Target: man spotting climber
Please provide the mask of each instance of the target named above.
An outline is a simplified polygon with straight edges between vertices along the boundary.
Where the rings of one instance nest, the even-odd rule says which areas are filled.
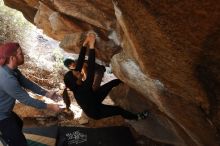
[[[64,98],[68,97],[67,89],[68,87],[74,94],[74,96],[77,102],[81,107],[85,114],[89,117],[95,119],[99,119],[108,117],[116,115],[120,115],[125,118],[127,119],[134,120],[138,120],[146,118],[148,116],[148,112],[146,111],[138,114],[134,114],[130,112],[125,110],[118,106],[108,105],[102,104],[102,102],[106,97],[113,87],[117,86],[122,82],[118,79],[113,80],[101,86],[97,89],[93,91],[92,84],[93,86],[95,67],[95,50],[94,48],[96,36],[94,33],[88,33],[88,34],[83,44],[83,47],[81,48],[79,56],[76,67],[74,70],[70,71],[67,72],[64,77],[64,82],[67,88],[64,90]],[[88,60],[88,69],[86,78],[83,82],[81,72],[83,64],[85,59],[86,49],[87,45],[89,49]]]
[[[23,88],[28,89],[37,94],[41,95],[46,96],[52,99],[57,98],[57,95],[53,92],[49,92],[43,89],[23,76],[18,67],[24,63],[24,56],[21,48],[18,43],[5,43],[0,45],[0,130],[5,141],[11,146],[27,146],[27,142],[22,132],[23,123],[17,114],[13,112],[13,108],[14,108],[16,100],[22,103],[36,108],[43,109],[48,109],[55,112],[59,112],[61,110],[58,104],[47,104],[42,101],[33,98],[29,96],[29,95]]]

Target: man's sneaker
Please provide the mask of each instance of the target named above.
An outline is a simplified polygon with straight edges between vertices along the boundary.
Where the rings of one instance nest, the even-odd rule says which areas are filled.
[[[149,116],[149,112],[147,111],[145,111],[137,114],[138,118],[138,120],[142,120],[147,118]]]

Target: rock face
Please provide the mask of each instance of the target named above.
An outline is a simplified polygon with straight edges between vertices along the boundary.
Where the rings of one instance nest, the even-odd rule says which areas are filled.
[[[107,64],[111,63],[115,75],[126,83],[115,89],[111,94],[115,102],[132,111],[137,112],[148,108],[151,112],[151,116],[146,120],[135,122],[129,122],[138,133],[157,141],[175,145],[197,146],[212,146],[219,145],[220,115],[220,29],[220,1],[213,0],[205,1],[192,0],[191,2],[184,0],[180,1],[136,0],[76,0],[72,1],[56,0],[46,0],[42,1],[38,0],[4,0],[5,4],[23,12],[24,16],[51,37],[61,41],[61,45],[63,49],[75,53],[79,52],[80,45],[87,31],[93,29],[98,33],[99,39],[97,42],[97,54],[98,58]]]

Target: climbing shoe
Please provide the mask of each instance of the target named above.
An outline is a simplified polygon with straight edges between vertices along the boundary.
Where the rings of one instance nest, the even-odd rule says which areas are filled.
[[[138,119],[136,120],[141,120],[145,119],[149,116],[149,112],[147,111],[143,111],[145,112],[141,112],[137,114]]]

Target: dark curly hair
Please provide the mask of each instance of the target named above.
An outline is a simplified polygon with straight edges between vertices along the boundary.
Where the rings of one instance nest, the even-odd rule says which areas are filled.
[[[63,62],[65,67],[69,68],[69,65],[72,63],[76,63],[76,61],[72,59],[67,58],[67,60],[66,58]]]

